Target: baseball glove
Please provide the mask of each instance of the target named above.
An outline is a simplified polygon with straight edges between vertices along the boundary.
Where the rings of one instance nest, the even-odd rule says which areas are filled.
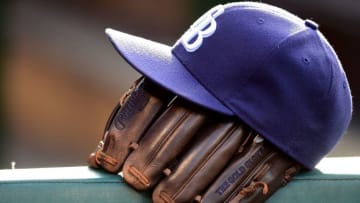
[[[109,172],[115,173],[122,172],[124,178],[127,183],[138,190],[153,190],[153,202],[175,203],[186,202],[220,203],[225,202],[263,202],[282,186],[291,180],[292,176],[301,170],[300,164],[290,158],[237,118],[225,116],[201,107],[177,96],[145,78],[140,78],[120,100],[119,104],[115,108],[106,125],[104,135],[97,148],[88,158],[89,165],[96,168],[102,168]]]

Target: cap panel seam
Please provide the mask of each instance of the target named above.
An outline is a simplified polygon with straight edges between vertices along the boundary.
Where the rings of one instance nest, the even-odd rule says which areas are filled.
[[[325,38],[321,38],[316,31],[316,38],[318,39],[317,42],[321,46],[324,53],[328,53],[326,55],[326,61],[328,64],[328,68],[331,70],[327,70],[330,72],[330,77],[329,79],[330,81],[328,85],[326,93],[321,100],[325,99],[330,96],[331,95],[329,95],[333,86],[334,72],[334,65],[330,60],[328,56],[330,54],[332,55],[333,53],[329,53],[330,49],[329,51],[325,46],[325,43],[320,43],[321,41],[326,42]]]
[[[292,14],[288,12],[277,8],[269,4],[264,3],[252,2],[237,2],[235,3],[231,3],[225,4],[225,8],[230,10],[231,12],[232,10],[236,11],[236,9],[243,9],[254,10],[258,11],[262,13],[266,12],[272,14],[273,14],[279,17],[289,19],[295,23],[297,24],[301,24],[303,23],[303,19],[302,19],[296,15]],[[260,8],[259,9],[259,5],[264,6]],[[266,5],[266,9],[264,9],[265,6],[263,5]],[[246,5],[242,3],[247,3]]]
[[[275,136],[272,136],[266,132],[260,127],[260,128],[257,126],[262,126],[260,122],[255,119],[242,109],[241,108],[241,112],[239,112],[238,108],[234,107],[233,102],[229,100],[229,104],[228,106],[232,111],[236,113],[236,115],[251,127],[251,128],[256,129],[260,133],[264,133],[263,136],[265,136],[268,140],[274,144],[280,149],[296,160],[300,161],[299,160],[297,155],[296,157],[293,152],[289,146],[289,145],[281,145],[281,142],[278,142],[277,139],[271,139]],[[246,83],[241,87],[244,88],[249,84],[247,81],[248,81],[259,71],[266,66],[263,65],[267,62],[266,61],[270,60],[273,55],[277,53],[280,49],[279,48],[280,46],[299,34],[307,31],[306,27],[305,29],[300,29],[300,30],[289,35],[279,42],[269,53],[256,67],[258,67],[249,75],[250,76],[246,79]],[[294,137],[292,137],[288,140],[291,146],[293,146],[294,141]],[[243,116],[240,118],[239,113]]]
[[[260,59],[256,65],[254,65],[254,70],[249,74],[247,75],[249,76],[245,78],[241,85],[241,89],[244,88],[249,84],[248,81],[252,79],[257,72],[261,69],[265,67],[265,65],[266,61],[270,60],[273,55],[280,51],[280,46],[291,38],[305,31],[307,31],[303,29],[300,30],[289,35],[285,37],[276,44],[278,45],[275,45],[261,61]]]

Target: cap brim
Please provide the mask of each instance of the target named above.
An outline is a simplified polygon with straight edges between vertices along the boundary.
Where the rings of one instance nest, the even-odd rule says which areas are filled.
[[[115,48],[126,61],[139,72],[169,90],[195,103],[226,115],[233,115],[234,113],[227,108],[209,92],[193,77],[175,56],[171,53],[171,47],[166,45],[135,36],[124,33],[108,28],[105,31]]]

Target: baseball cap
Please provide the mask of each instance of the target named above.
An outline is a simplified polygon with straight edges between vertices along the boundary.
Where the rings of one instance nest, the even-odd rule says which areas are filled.
[[[129,64],[142,74],[180,96],[214,111],[239,118],[281,150],[308,168],[313,168],[320,159],[330,152],[347,129],[351,119],[352,109],[351,95],[349,85],[341,64],[334,50],[319,30],[317,24],[310,20],[304,20],[280,8],[263,3],[247,2],[238,2],[215,6],[195,21],[173,46],[166,45],[139,37],[124,33],[108,28],[106,32],[115,48]]]

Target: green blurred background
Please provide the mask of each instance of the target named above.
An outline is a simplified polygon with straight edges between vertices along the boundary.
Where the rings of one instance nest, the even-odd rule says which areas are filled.
[[[194,20],[204,12],[216,4],[227,2],[212,0],[160,0],[156,1],[134,0],[86,0],[14,0],[0,2],[0,24],[1,28],[0,39],[0,77],[1,81],[0,92],[2,96],[0,103],[0,168],[10,168],[10,163],[15,160],[16,168],[85,165],[89,152],[93,150],[99,140],[108,115],[120,96],[139,75],[115,52],[104,33],[106,26],[171,45],[175,42]],[[358,98],[360,94],[359,66],[360,28],[360,1],[346,0],[301,0],[264,0],[264,2],[280,6],[304,18],[309,18],[320,24],[320,29],[335,47],[348,75],[354,98],[354,118],[348,132],[329,156],[360,156],[359,117],[360,104]]]

